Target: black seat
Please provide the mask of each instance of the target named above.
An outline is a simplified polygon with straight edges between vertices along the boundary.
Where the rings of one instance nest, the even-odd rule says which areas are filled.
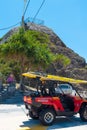
[[[74,111],[74,102],[72,98],[73,97],[71,97],[67,95],[63,95],[63,99],[64,98],[62,102],[63,103],[67,105],[67,107],[70,111]]]

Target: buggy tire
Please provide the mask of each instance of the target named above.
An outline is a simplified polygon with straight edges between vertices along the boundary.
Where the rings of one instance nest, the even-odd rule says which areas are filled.
[[[29,115],[32,119],[37,120],[39,118],[37,116],[33,115],[32,111],[29,111]]]
[[[39,119],[43,125],[49,126],[52,125],[55,120],[56,115],[54,111],[53,110],[48,108],[49,109],[42,110],[39,115]]]
[[[84,106],[80,112],[80,117],[82,121],[87,122],[87,105],[85,106]]]

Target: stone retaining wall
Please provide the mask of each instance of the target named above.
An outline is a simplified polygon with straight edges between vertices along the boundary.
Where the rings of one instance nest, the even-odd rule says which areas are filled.
[[[0,104],[8,98],[14,95],[16,89],[12,87],[11,88],[7,88],[3,89],[0,93]]]

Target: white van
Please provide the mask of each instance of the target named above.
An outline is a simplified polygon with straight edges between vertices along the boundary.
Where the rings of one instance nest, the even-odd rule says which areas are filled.
[[[56,92],[61,93],[63,91],[64,94],[72,94],[72,86],[69,84],[59,84],[57,88],[55,90]]]

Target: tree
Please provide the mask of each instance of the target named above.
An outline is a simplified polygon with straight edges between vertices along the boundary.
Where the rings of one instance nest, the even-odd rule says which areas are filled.
[[[1,45],[0,46],[0,53],[4,58],[8,63],[8,61],[12,61],[14,60],[20,67],[20,74],[29,70],[30,69],[36,69],[37,67],[42,68],[44,68],[48,66],[55,58],[54,54],[52,54],[52,53],[48,47],[49,41],[50,43],[49,39],[48,35],[47,35],[44,33],[39,32],[35,31],[24,31],[21,27],[19,31],[19,32],[15,34],[10,38],[8,42]]]
[[[24,72],[26,72],[30,70],[40,70],[45,69],[52,63],[57,72],[58,68],[56,67],[59,66],[65,67],[71,63],[70,59],[62,54],[58,54],[56,55],[52,53],[49,46],[51,45],[50,39],[48,35],[42,32],[35,31],[31,30],[24,31],[24,29],[20,27],[19,32],[18,32],[12,35],[6,43],[0,45],[0,58],[1,56],[3,60],[4,59],[5,64],[4,62],[3,69],[1,66],[1,70],[3,70],[3,73],[5,69],[6,73],[6,74],[11,71],[13,71],[17,77],[23,73]],[[6,71],[5,67],[8,68],[7,71]],[[2,66],[2,64],[0,65]]]

